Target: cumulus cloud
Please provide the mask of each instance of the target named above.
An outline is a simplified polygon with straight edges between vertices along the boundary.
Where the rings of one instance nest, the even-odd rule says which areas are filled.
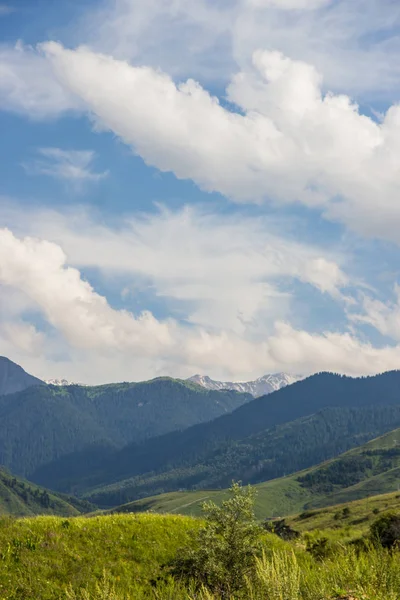
[[[47,60],[34,49],[19,42],[13,47],[4,45],[0,47],[0,110],[5,110],[25,115],[34,119],[54,118],[67,112],[78,110],[79,102],[71,96],[69,92],[63,88],[55,78]]]
[[[38,151],[42,158],[24,165],[27,172],[36,175],[45,175],[70,182],[75,186],[79,186],[86,182],[97,182],[106,177],[109,172],[96,172],[92,170],[92,164],[95,158],[95,154],[93,151],[71,150],[64,150],[60,148],[40,148]]]
[[[274,319],[287,317],[291,304],[290,284],[295,281],[308,284],[340,301],[343,289],[348,285],[348,277],[340,263],[343,259],[339,252],[299,241],[285,231],[283,225],[267,217],[252,217],[241,215],[219,215],[200,208],[187,206],[174,212],[160,206],[156,212],[126,216],[123,222],[108,226],[87,211],[68,212],[64,215],[46,210],[33,210],[25,213],[25,223],[18,209],[0,211],[1,220],[13,227],[17,224],[24,234],[34,234],[58,244],[65,250],[70,263],[80,268],[96,268],[110,276],[125,276],[124,287],[131,285],[134,290],[144,290],[165,300],[172,311],[193,324],[215,329],[228,329],[241,334],[252,328],[265,332]]]
[[[321,94],[321,76],[313,67],[300,61],[294,61],[277,52],[258,51],[254,54],[252,69],[235,75],[228,89],[228,98],[241,108],[244,114],[227,110],[201,86],[192,80],[176,85],[169,76],[146,67],[138,67],[80,48],[72,52],[55,43],[43,45],[43,50],[52,62],[60,81],[81,99],[97,119],[99,125],[116,133],[150,164],[163,171],[172,171],[178,178],[191,179],[205,190],[220,192],[239,202],[298,202],[323,211],[328,218],[336,219],[363,233],[390,238],[397,242],[400,217],[397,200],[400,184],[400,144],[399,139],[400,107],[390,107],[381,124],[360,113],[358,107],[345,95]],[[379,196],[379,211],[374,210]]]
[[[50,324],[62,332],[68,341],[77,347],[103,349],[113,349],[136,348],[144,353],[151,354],[170,344],[170,332],[167,324],[159,323],[149,312],[144,312],[136,318],[125,311],[116,311],[111,308],[104,297],[97,294],[89,284],[81,278],[79,271],[65,265],[66,259],[61,247],[46,241],[32,238],[18,239],[6,228],[0,231],[0,283],[22,291],[42,312]]]
[[[400,70],[399,61],[400,40],[398,35],[399,17],[397,11],[393,10],[393,0],[278,0],[231,0],[227,2],[202,0],[123,0],[118,2],[106,0],[97,11],[91,10],[69,45],[87,44],[96,51],[139,64],[160,68],[178,78],[195,77],[202,81],[208,80],[226,82],[237,67],[247,67],[254,51],[260,48],[274,48],[291,57],[315,64],[325,77],[326,85],[331,89],[377,97],[386,97],[393,92],[397,95]]]

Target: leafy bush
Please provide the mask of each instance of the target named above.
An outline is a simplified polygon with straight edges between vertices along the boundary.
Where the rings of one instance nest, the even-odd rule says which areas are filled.
[[[173,574],[188,581],[193,580],[200,586],[205,586],[214,593],[223,598],[227,598],[245,586],[246,578],[255,570],[255,557],[261,553],[260,536],[261,530],[255,521],[254,510],[255,490],[249,487],[244,488],[238,483],[234,483],[229,491],[231,497],[222,503],[220,507],[212,502],[204,503],[203,510],[206,523],[198,532],[191,547],[184,548],[172,565]]]
[[[371,525],[370,529],[372,538],[380,543],[384,548],[391,548],[400,545],[400,514],[394,513],[385,513]]]

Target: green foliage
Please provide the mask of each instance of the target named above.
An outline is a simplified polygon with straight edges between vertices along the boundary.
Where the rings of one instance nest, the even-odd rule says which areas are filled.
[[[221,592],[230,600],[335,600],[341,599],[372,600],[397,600],[400,596],[400,552],[365,543],[357,546],[346,544],[341,537],[337,540],[331,535],[319,532],[307,534],[303,539],[286,542],[259,529],[254,538],[251,511],[252,500],[246,487],[238,489],[227,501],[237,498],[236,504],[231,502],[227,509],[230,514],[243,515],[244,531],[250,531],[250,547],[261,551],[244,553],[245,560],[250,556],[247,576],[241,578],[236,592],[227,595],[226,588],[205,588],[200,581],[188,582],[186,578],[173,578],[168,567],[176,556],[182,556],[182,548],[195,553],[200,532],[207,528],[207,522],[182,517],[151,515],[117,515],[88,518],[82,517],[72,518],[42,517],[18,519],[3,518],[0,522],[0,599],[6,600],[221,600]],[[226,531],[232,531],[232,524],[211,505],[210,523],[220,523],[215,540],[217,548],[224,548],[223,556],[227,556],[228,548],[220,543],[219,536]],[[303,547],[317,542],[330,548],[330,552],[310,552]],[[212,536],[204,536],[209,547],[213,544]],[[320,543],[323,537],[328,539],[325,545]],[[231,569],[223,559],[224,569]],[[307,519],[302,521],[303,526],[311,521]],[[227,576],[236,581],[234,573]],[[236,539],[243,540],[242,534]]]
[[[285,519],[280,519],[282,520],[266,521],[263,524],[265,530],[276,535],[282,539],[288,541],[297,539],[300,535],[300,533],[287,524]]]
[[[371,526],[370,530],[372,539],[378,541],[384,548],[391,548],[400,545],[400,513],[387,512],[375,521]]]
[[[174,562],[173,573],[204,586],[223,598],[228,598],[232,594],[240,590],[245,586],[246,578],[250,576],[255,566],[255,558],[260,549],[260,529],[255,521],[254,510],[255,491],[251,487],[245,488],[235,482],[229,490],[231,497],[223,502],[220,507],[212,502],[206,502],[203,506],[205,525],[198,531],[192,547],[184,549]]]

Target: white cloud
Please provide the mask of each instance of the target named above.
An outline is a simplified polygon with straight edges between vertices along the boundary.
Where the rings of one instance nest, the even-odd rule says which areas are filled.
[[[362,312],[349,314],[349,317],[356,323],[364,323],[373,327],[383,335],[400,342],[400,285],[394,284],[394,301],[383,302],[375,298],[365,295],[362,301]]]
[[[12,227],[17,225],[22,232],[37,235],[60,245],[66,252],[69,263],[80,268],[98,268],[109,277],[113,275],[129,277],[124,286],[130,285],[133,289],[146,291],[164,299],[172,310],[191,323],[213,329],[226,329],[243,334],[254,328],[264,332],[276,318],[286,318],[291,304],[291,294],[287,293],[288,285],[294,280],[310,284],[323,293],[328,293],[337,300],[341,300],[341,290],[348,284],[348,278],[339,264],[342,258],[339,254],[297,241],[287,234],[279,223],[265,217],[252,218],[241,215],[219,215],[188,206],[175,212],[162,208],[157,212],[126,217],[123,223],[108,227],[85,211],[63,214],[41,210],[26,211],[23,219],[19,208],[0,211],[1,219]],[[281,281],[286,282],[282,290]]]
[[[145,67],[134,67],[124,62],[91,52],[84,47],[70,52],[54,42],[43,46],[61,82],[82,99],[88,110],[95,114],[99,125],[116,133],[150,164],[163,171],[173,171],[178,178],[191,179],[205,190],[218,191],[240,202],[301,202],[307,206],[319,208],[330,218],[340,220],[358,231],[399,241],[400,212],[397,200],[400,189],[400,107],[392,106],[380,124],[359,112],[358,107],[345,95],[321,94],[321,76],[308,64],[290,59],[277,52],[258,51],[254,54],[252,70],[242,72],[234,77],[228,89],[228,98],[243,110],[244,114],[226,110],[198,84],[191,80],[177,86],[167,75]]]
[[[319,8],[324,7],[331,3],[334,0],[247,0],[247,3],[251,6],[255,8],[266,8],[270,7],[277,8],[281,10],[314,10]]]
[[[57,82],[47,60],[32,48],[18,43],[14,47],[6,46],[0,46],[0,110],[5,110],[25,115],[34,119],[55,118],[61,114],[79,109],[79,102]]]
[[[18,239],[9,230],[3,229],[0,233],[0,283],[21,291],[38,307],[51,325],[60,330],[69,342],[75,346],[88,349],[95,348],[100,350],[134,348],[150,355],[171,344],[168,324],[159,323],[149,312],[144,312],[136,318],[125,311],[116,311],[111,308],[104,297],[97,294],[88,282],[84,281],[77,270],[67,266],[65,256],[60,247],[47,241],[32,238]]]
[[[251,372],[270,372],[283,371],[304,374],[321,371],[331,371],[356,375],[376,373],[399,368],[400,360],[400,346],[388,346],[381,348],[375,348],[371,344],[361,342],[356,336],[346,333],[325,332],[317,334],[295,329],[287,322],[277,322],[275,332],[262,343],[252,344],[242,340],[240,344],[235,344],[233,340],[223,334],[213,337],[204,334],[200,339],[190,340],[187,346],[188,360],[207,368],[210,354],[217,352],[220,359],[220,365],[224,372],[233,372],[247,374]]]
[[[326,369],[353,374],[371,373],[397,367],[400,359],[399,346],[377,348],[360,341],[355,334],[335,332],[313,333],[294,328],[288,321],[276,319],[272,330],[268,333],[262,321],[263,312],[258,312],[255,327],[239,331],[228,320],[220,324],[205,322],[190,326],[172,319],[161,322],[146,310],[137,317],[124,310],[116,310],[85,281],[78,270],[69,266],[64,252],[55,243],[35,238],[18,238],[8,230],[0,230],[0,281],[2,286],[27,298],[30,303],[28,312],[24,303],[9,317],[0,319],[0,351],[21,362],[39,376],[67,376],[75,380],[91,382],[124,379],[142,379],[158,374],[169,374],[185,377],[197,371],[208,372],[216,377],[251,378],[266,372],[282,370],[307,373]],[[258,254],[248,246],[244,247],[238,224],[226,230],[220,242],[222,246],[234,235],[227,249],[227,259],[220,261],[210,275],[206,269],[212,265],[211,254],[222,249],[211,242],[207,245],[203,237],[188,239],[188,233],[199,236],[201,222],[198,231],[184,227],[180,240],[176,243],[176,231],[182,228],[182,217],[168,226],[165,213],[152,222],[144,220],[134,233],[130,232],[133,243],[128,243],[128,231],[111,232],[101,228],[96,229],[84,239],[82,229],[73,238],[74,222],[70,223],[71,232],[64,231],[65,245],[80,254],[82,263],[115,269],[118,258],[124,257],[123,250],[130,252],[131,264],[124,263],[120,269],[140,274],[139,262],[143,262],[142,271],[153,275],[154,283],[161,293],[169,294],[175,298],[196,298],[197,307],[205,307],[211,300],[209,294],[213,285],[216,306],[220,302],[219,313],[231,303],[239,307],[246,297],[238,295],[238,286],[229,287],[230,281],[223,271],[231,264],[231,279],[238,278],[238,283],[249,281],[248,298],[254,293],[261,263]],[[275,271],[310,280],[308,274],[303,272],[310,263],[310,249],[288,245],[286,252],[298,251],[299,256],[285,256],[277,245],[275,255],[267,248],[267,272],[273,283]],[[29,313],[38,309],[55,333],[39,331],[29,320]],[[100,243],[95,244],[90,255],[89,248],[100,234],[104,240],[104,253],[95,259],[95,253],[100,250]],[[332,281],[329,286],[340,285],[343,277],[337,269],[331,269]],[[317,266],[316,285],[326,287],[326,278],[321,282]],[[255,262],[253,271],[247,280],[243,272]],[[163,251],[175,243],[175,248],[162,260]],[[160,234],[163,239],[151,252],[151,246]],[[218,272],[222,277],[221,289],[217,284]],[[54,357],[60,352],[64,357],[57,362]],[[188,260],[179,260],[178,249]],[[201,253],[203,262],[195,265]],[[205,285],[201,285],[201,274],[205,277]],[[175,257],[177,264],[167,265]],[[316,272],[312,267],[312,282]],[[289,260],[295,261],[290,269]]]
[[[344,90],[348,93],[382,97],[398,93],[400,68],[398,59],[400,44],[398,33],[399,19],[397,11],[393,9],[393,0],[235,0],[225,1],[194,0],[119,0],[107,0],[98,11],[91,11],[69,45],[87,44],[96,51],[166,71],[174,77],[195,77],[202,81],[211,80],[225,83],[237,67],[246,68],[250,63],[253,52],[259,48],[276,49],[288,56],[314,64],[323,73],[329,89]]]
[[[78,186],[86,182],[97,182],[106,177],[108,172],[97,173],[92,170],[92,164],[95,158],[95,153],[92,151],[65,150],[58,148],[40,148],[38,151],[42,158],[34,161],[25,165],[27,172],[31,174],[46,175],[59,179],[68,181],[73,184]]]

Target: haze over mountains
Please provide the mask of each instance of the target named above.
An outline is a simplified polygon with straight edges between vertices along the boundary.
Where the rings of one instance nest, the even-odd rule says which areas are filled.
[[[295,376],[284,373],[277,373],[273,374],[267,374],[253,381],[243,382],[223,382],[214,380],[207,376],[197,374],[193,376],[188,380],[211,390],[221,390],[226,389],[235,390],[242,393],[249,393],[254,397],[258,397],[269,394],[295,382],[303,378],[300,376]]]

